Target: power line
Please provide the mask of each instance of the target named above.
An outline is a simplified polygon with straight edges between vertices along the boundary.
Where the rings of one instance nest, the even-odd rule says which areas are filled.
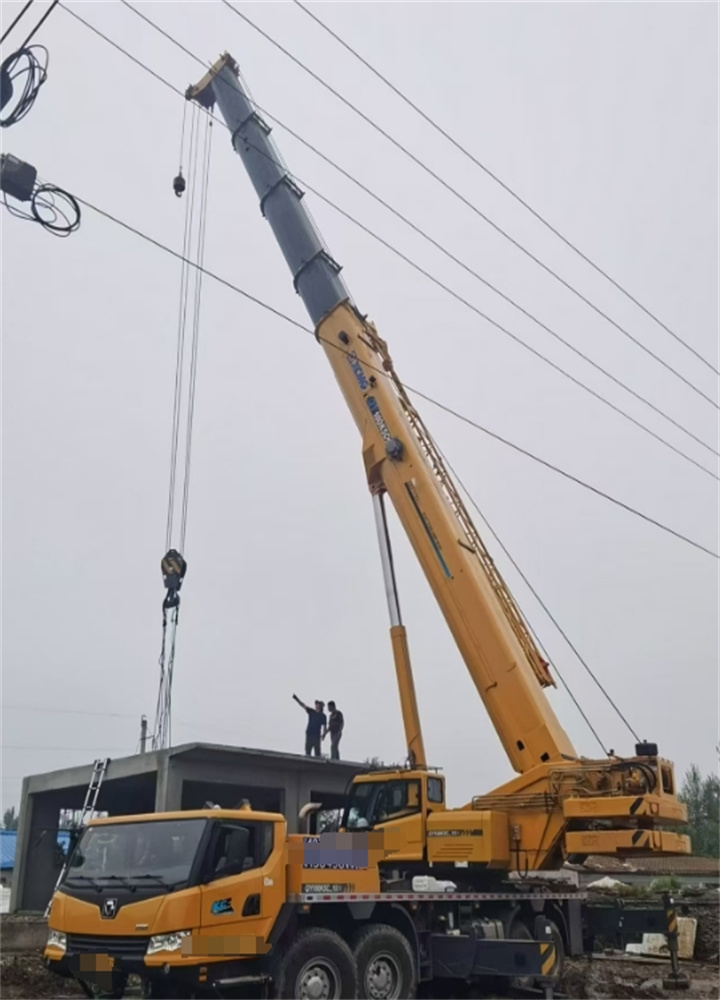
[[[22,745],[2,744],[2,750],[20,750],[27,751],[31,750],[46,751],[59,751],[95,753],[97,748],[83,747],[51,746],[40,746]],[[108,751],[124,753],[132,756],[132,751],[128,750],[127,746],[122,747],[103,747]]]
[[[715,374],[720,375],[718,369],[645,306],[623,286],[598,265],[575,244],[565,236],[505,182],[450,134],[356,50],[299,0],[293,0],[298,7],[349,52],[448,141],[501,187],[568,247],[609,282]]]
[[[627,504],[526,450],[426,394],[406,384],[406,388],[433,405],[549,469],[655,526],[716,559],[720,557],[712,550]],[[315,331],[224,278],[203,267],[203,273],[214,280],[316,339]],[[79,202],[104,217],[181,261],[183,256],[175,250],[98,207],[78,197]],[[141,62],[61,2],[60,6],[83,24],[156,78],[175,93],[184,97],[181,91]],[[339,345],[326,341],[322,341],[337,350],[343,350]],[[383,369],[375,368],[380,375],[387,378],[387,374]],[[190,261],[191,267],[198,268],[197,263]]]
[[[4,42],[9,34],[33,4],[34,0],[28,0],[28,1],[3,34],[0,40],[0,44]]]
[[[555,271],[542,261],[484,213],[448,182],[435,172],[419,157],[413,153],[303,62],[256,24],[245,14],[232,5],[229,0],[220,0],[223,4],[310,76],[408,157],[519,250],[554,278],[651,357],[679,379],[687,386],[717,409],[720,409],[720,405],[613,319]]]
[[[293,174],[294,180],[313,194],[441,289],[566,378],[639,428],[679,456],[716,480],[719,476],[628,413],[558,365],[466,299],[315,188]],[[514,305],[585,360],[663,416],[716,456],[717,452],[695,435],[597,364],[512,300],[508,299]],[[96,34],[184,99],[182,92],[73,11],[61,4],[64,9]],[[332,165],[405,221],[411,228],[417,228],[349,174],[283,123],[257,104],[258,109],[321,157]],[[206,63],[172,36],[125,0],[120,0],[124,5],[203,67]],[[478,274],[439,245],[435,245],[485,284],[489,284]],[[213,119],[227,129],[226,123],[213,115]],[[491,285],[492,289],[505,298],[504,294]],[[433,244],[432,238],[418,230]],[[249,144],[264,156],[263,151]]]
[[[434,406],[531,459],[535,462],[584,488],[695,548],[717,559],[719,555],[701,544],[646,514],[527,450],[416,388],[405,383],[406,389]],[[267,311],[325,344],[347,355],[346,350],[339,345],[325,339],[316,337],[315,331],[226,279],[203,266],[202,270],[205,275]],[[82,198],[76,199],[87,208],[177,259],[183,258],[180,253],[124,221]],[[366,366],[387,379],[388,373],[380,367]],[[196,262],[190,261],[190,267],[201,269]]]
[[[470,503],[484,523],[493,537],[536,600],[581,664],[637,742],[640,742],[638,735],[607,691],[599,679],[579,652],[548,607],[531,583],[492,527],[471,493],[449,461],[435,443],[451,473],[468,498]],[[584,712],[580,707],[569,687],[560,674],[557,665],[553,662],[553,667],[573,701],[598,741],[606,749]]]
[[[55,707],[43,707],[34,705],[22,704],[15,704],[3,703],[3,710],[23,711],[56,714],[67,714],[82,715],[107,718],[111,717],[118,718],[129,718],[136,719],[140,713],[122,713],[92,710],[59,708]]]
[[[484,277],[396,209],[362,182],[272,114],[254,101],[257,108],[294,138],[337,171],[441,252],[578,356],[694,440],[717,458],[718,452],[682,424],[592,359]],[[120,0],[126,7],[179,49],[204,67],[206,62],[126,0]],[[371,230],[296,176],[297,181],[334,209],[396,254],[396,248],[383,241]],[[547,363],[547,358],[520,338],[496,323],[485,314],[480,315],[518,343]],[[585,383],[575,382],[627,418],[625,411],[608,403],[605,398],[589,390]],[[415,266],[409,259],[397,254],[410,265]],[[675,452],[686,458],[686,454],[679,449]],[[656,436],[664,444],[668,444],[664,438]],[[709,471],[699,463],[695,463],[704,471]],[[563,368],[558,368],[562,374],[567,375]],[[647,431],[645,425],[638,423],[641,428]],[[435,278],[421,271],[426,277]],[[224,125],[220,119],[214,119]]]
[[[489,281],[393,206],[313,145],[303,138],[283,122],[260,106],[256,105],[261,112],[344,176],[451,260],[470,274],[571,351],[699,444],[718,458],[719,453],[693,432],[580,350],[507,294]],[[378,239],[378,235],[302,181],[301,184],[374,238]],[[535,354],[539,353],[518,337],[507,331],[485,314],[481,314],[486,320],[508,335],[523,347]],[[397,253],[396,248],[384,243],[392,252]],[[604,397],[597,396],[601,401],[608,403]],[[540,354],[541,359],[547,362],[546,356]],[[583,388],[588,389],[583,383],[579,383]],[[618,410],[624,417],[626,412]]]

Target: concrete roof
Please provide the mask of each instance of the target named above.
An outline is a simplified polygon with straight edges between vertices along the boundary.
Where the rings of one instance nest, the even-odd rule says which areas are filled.
[[[108,780],[127,778],[157,772],[163,760],[178,757],[191,758],[201,761],[211,761],[223,757],[227,759],[250,760],[255,766],[265,761],[270,765],[280,763],[288,770],[306,769],[312,767],[320,769],[329,768],[352,775],[368,768],[364,763],[344,761],[333,761],[323,758],[308,757],[304,755],[283,753],[276,751],[200,742],[193,742],[162,750],[111,759],[111,763],[107,776]],[[87,786],[91,778],[93,763],[86,764],[27,776],[28,792],[35,793],[79,786]]]

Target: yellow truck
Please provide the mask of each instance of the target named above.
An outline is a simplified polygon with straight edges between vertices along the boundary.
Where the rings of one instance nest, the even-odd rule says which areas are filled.
[[[496,892],[459,891],[457,884],[428,875],[393,879],[394,856],[408,851],[396,822],[420,812],[442,815],[436,776],[388,772],[379,783],[377,774],[359,777],[343,820],[345,833],[289,836],[283,815],[217,808],[161,814],[95,819],[84,830],[51,906],[45,959],[48,969],[81,982],[90,997],[94,988],[114,996],[123,997],[130,975],[140,976],[146,996],[170,998],[241,993],[292,998],[413,998],[420,982],[520,976],[550,983],[560,970],[566,921],[574,909],[576,946],[581,948],[580,897],[499,885]],[[356,808],[366,798],[361,789],[384,792],[382,829],[371,811]],[[412,784],[419,784],[417,801],[413,803]]]

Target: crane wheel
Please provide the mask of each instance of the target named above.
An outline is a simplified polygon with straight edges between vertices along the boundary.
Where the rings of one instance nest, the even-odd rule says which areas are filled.
[[[309,928],[296,935],[280,958],[273,977],[274,983],[273,996],[279,1000],[296,1000],[301,997],[316,1000],[350,1000],[357,997],[357,974],[354,957],[348,945],[337,933],[321,928]]]
[[[353,942],[353,950],[358,976],[358,999],[363,1000],[412,1000],[416,997],[417,983],[416,963],[412,948],[406,937],[394,927],[387,925],[376,925],[360,930]]]

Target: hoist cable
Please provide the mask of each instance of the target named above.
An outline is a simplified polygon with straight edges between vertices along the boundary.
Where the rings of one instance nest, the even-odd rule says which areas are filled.
[[[197,169],[197,127],[200,109],[196,106],[192,112],[189,144],[188,165],[190,188],[190,196],[186,202],[181,266],[177,345],[172,426],[167,522],[166,531],[166,551],[171,547],[174,516],[179,439],[183,371],[184,367],[185,343],[190,268],[189,259]]]
[[[33,4],[34,0],[28,0],[28,1],[19,13],[4,32],[0,38],[0,44],[4,42],[9,34],[24,15]]]
[[[48,9],[24,41],[22,47],[27,47],[34,36],[50,15],[60,0],[53,0],[53,1]]]
[[[677,455],[716,480],[719,476],[620,407],[554,362],[433,275],[311,185],[292,173],[295,181],[402,260],[416,271],[561,375],[646,433]],[[458,264],[504,298],[575,353],[663,417],[716,456],[717,452],[695,434],[591,359],[469,267],[407,219],[340,166],[258,104],[257,109],[357,185],[422,235]],[[203,60],[126,0],[120,0],[126,7],[197,62],[205,68]],[[123,49],[73,12],[69,13],[126,55]],[[150,69],[152,74],[177,94],[182,94],[177,88]],[[213,119],[227,129],[227,123],[213,115]],[[269,155],[250,142],[254,150],[264,156]],[[145,68],[143,63],[131,56],[132,61]],[[287,170],[286,164],[282,163],[283,170]]]
[[[433,118],[425,112],[420,107],[314,13],[300,0],[293,0],[298,7],[349,52],[449,142],[528,211],[543,225],[648,316],[716,375],[720,375],[720,371],[709,361],[674,331],[609,274],[555,227],[505,182],[457,140]]]
[[[185,552],[185,544],[189,496],[193,427],[195,402],[200,323],[200,312],[202,289],[208,197],[211,147],[212,139],[212,123],[210,116],[206,116],[206,122],[203,158],[203,174],[201,182],[200,216],[198,229],[196,259],[198,266],[196,274],[190,373],[189,380],[185,460],[180,535],[180,551]]]
[[[184,156],[184,149],[186,126],[187,108],[188,102],[185,102],[183,109],[181,132],[179,163],[179,168],[181,172]]]
[[[446,404],[404,382],[405,389],[441,410],[544,467],[670,535],[717,560],[718,553],[634,507],[515,443]],[[316,336],[316,331],[244,289],[238,285],[207,268],[203,268],[204,274],[226,288],[259,306],[266,311],[335,350],[349,354],[341,345]],[[79,202],[92,211],[175,258],[180,258],[179,252],[127,222],[82,198],[77,198]],[[368,364],[368,368],[384,378],[390,377],[384,369]],[[197,263],[190,260],[190,267],[198,268]]]
[[[223,4],[317,82],[403,153],[472,211],[535,263],[624,335],[697,394],[719,410],[719,404],[617,322],[582,293],[513,237],[447,181],[428,166],[421,156],[416,155],[368,115],[363,112],[347,98],[269,34],[252,21],[244,12],[238,9],[228,0],[220,0]]]
[[[152,737],[152,743],[153,749],[159,749],[162,736],[161,731],[163,715],[162,710],[164,694],[165,662],[167,627],[167,612],[163,608],[161,649],[158,662],[160,670],[160,684],[159,684],[154,727]]]
[[[604,687],[602,683],[575,646],[532,584],[501,540],[458,473],[439,447],[435,441],[435,446],[453,477],[466,495],[471,505],[479,516],[496,542],[543,610],[579,661],[636,741],[640,742],[639,737],[622,712]],[[602,741],[575,697],[569,686],[560,673],[557,665],[553,661],[553,667],[564,687],[605,752],[607,752],[607,745]],[[550,661],[549,656],[535,635],[535,637],[544,655]]]

